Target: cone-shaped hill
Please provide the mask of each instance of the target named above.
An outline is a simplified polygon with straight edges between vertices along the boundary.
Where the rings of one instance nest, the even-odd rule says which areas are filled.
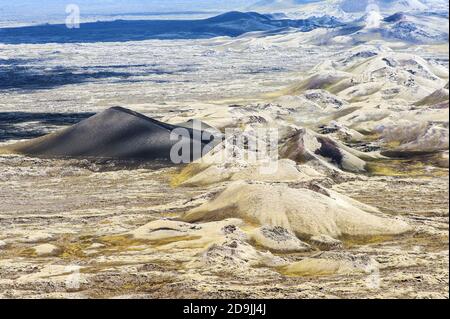
[[[203,150],[212,138],[210,134],[204,134],[202,141],[202,132],[180,126],[163,123],[143,115],[121,107],[114,107],[104,111],[61,131],[24,142],[17,143],[8,147],[9,152],[47,158],[59,157],[68,158],[102,158],[126,160],[156,160],[169,161],[172,148],[177,144],[177,149],[191,149],[190,159],[194,160],[200,157],[202,153],[191,150]],[[182,128],[190,134],[171,140],[171,134],[176,128]]]

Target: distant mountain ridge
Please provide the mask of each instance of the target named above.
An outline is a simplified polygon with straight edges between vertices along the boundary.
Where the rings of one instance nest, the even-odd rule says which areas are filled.
[[[428,12],[408,13],[398,12],[387,16],[372,12],[352,22],[347,22],[345,27],[337,28],[322,36],[320,40],[323,43],[357,44],[366,42],[372,39],[383,39],[387,41],[401,41],[406,43],[423,44],[439,44],[448,43],[449,30],[448,25],[448,17],[438,14],[426,13]]]
[[[317,28],[332,28],[343,25],[337,19],[329,17],[313,17],[306,19],[279,19],[275,17],[254,12],[243,12],[233,11],[210,18],[199,20],[122,20],[87,23],[81,24],[79,29],[69,29],[64,24],[44,25],[0,29],[0,43],[12,44],[23,43],[54,43],[101,42],[137,41],[151,39],[197,39],[217,37],[221,36],[236,37],[248,32],[263,31],[272,31],[280,29],[293,28],[303,31],[310,31]]]
[[[211,18],[195,20],[121,20],[85,23],[78,29],[69,29],[63,24],[50,24],[24,27],[8,28],[0,28],[0,43],[12,44],[59,43],[85,43],[138,41],[154,39],[164,40],[169,39],[207,39],[217,37],[237,37],[247,33],[252,34],[256,33],[270,35],[297,32],[309,32],[319,28],[327,31],[313,40],[323,44],[328,43],[336,43],[345,44],[366,42],[379,37],[388,40],[398,40],[411,43],[443,43],[448,42],[448,13],[430,12],[398,12],[388,15],[373,11],[365,14],[354,20],[343,22],[335,17],[328,15],[313,16],[305,19],[291,19],[281,14],[265,14],[254,12],[247,12],[231,11]]]

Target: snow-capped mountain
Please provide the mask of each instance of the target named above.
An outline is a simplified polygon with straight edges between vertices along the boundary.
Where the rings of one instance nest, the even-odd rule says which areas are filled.
[[[350,0],[342,0],[340,1],[336,1],[336,5],[339,5],[343,11],[348,12],[365,12],[373,10],[373,8],[377,8],[380,12],[395,12],[400,11],[404,12],[419,11],[424,11],[430,8],[419,0],[362,0],[358,1]]]
[[[382,14],[376,11],[372,11],[353,21],[332,25],[333,20],[332,16],[313,19],[325,23],[326,19],[330,19],[330,27],[316,28],[306,32],[298,32],[298,29],[290,28],[267,33],[268,32],[252,33],[239,39],[243,43],[248,42],[250,44],[255,37],[262,38],[266,38],[263,42],[267,45],[271,45],[272,41],[274,45],[282,46],[285,45],[291,47],[305,44],[326,45],[347,45],[351,46],[374,41],[403,42],[409,44],[444,44],[448,43],[449,30],[448,14],[424,13],[397,13],[390,15]]]
[[[382,39],[390,41],[401,41],[409,43],[448,43],[449,30],[448,17],[436,14],[426,13],[397,13],[386,16],[381,15],[379,12],[373,11],[366,14],[361,18],[351,23],[347,23],[347,27],[335,30],[333,34],[333,41],[352,43],[366,42],[375,39]],[[353,29],[349,27],[353,25]]]
[[[262,0],[251,6],[252,11],[263,12],[283,12],[292,17],[303,18],[311,16],[316,16],[327,15],[334,16],[342,20],[350,21],[354,20],[371,11],[377,11],[384,14],[392,14],[398,12],[406,12],[410,13],[443,11],[448,10],[448,2],[441,0],[329,0],[325,1],[309,0]]]
[[[403,13],[401,12],[390,15],[384,15],[376,11],[371,11],[355,21],[349,22],[343,27],[336,28],[322,35],[320,41],[324,43],[354,44],[367,42],[376,39],[382,39],[388,41],[400,41],[408,43],[423,44],[431,44],[448,43],[449,31],[448,16],[423,12],[417,13]]]
[[[449,29],[448,18],[437,15],[429,14],[422,14],[413,15],[403,14],[395,14],[384,19],[381,32],[385,37],[403,40],[410,42],[418,42],[422,43],[433,42],[437,42],[448,43]]]

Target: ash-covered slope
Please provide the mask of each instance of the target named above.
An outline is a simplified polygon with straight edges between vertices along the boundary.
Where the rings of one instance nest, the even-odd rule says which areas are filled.
[[[61,131],[28,141],[19,143],[8,147],[8,151],[33,156],[49,158],[55,157],[74,158],[104,158],[125,160],[129,159],[148,160],[170,160],[170,153],[172,148],[179,140],[171,140],[170,135],[173,130],[180,127],[163,123],[121,107],[113,107]],[[190,137],[182,138],[180,143],[192,149],[196,146],[202,149],[210,140],[201,140],[203,134],[193,134],[193,130],[188,128]],[[192,154],[194,160],[202,154]]]

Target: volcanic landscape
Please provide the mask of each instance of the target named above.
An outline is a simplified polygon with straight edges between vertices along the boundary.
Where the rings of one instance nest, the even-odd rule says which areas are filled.
[[[43,25],[0,29],[0,298],[448,298],[449,225],[448,180],[449,154],[449,108],[448,13],[385,13],[377,26],[366,27],[370,16],[356,19],[339,17],[308,18],[292,16],[280,18],[256,12],[230,12],[203,20],[91,22],[77,30],[64,31],[61,26]],[[235,129],[247,141],[258,140],[254,130],[277,130],[276,156],[264,161],[247,161],[253,150],[229,140],[226,130]],[[182,142],[188,146],[212,147],[186,165],[169,162],[171,147],[170,132],[179,127],[193,134]],[[195,139],[194,119],[202,122],[202,133],[209,132],[210,140]],[[276,170],[268,173],[263,168],[275,163]],[[151,30],[133,37],[133,30]]]

